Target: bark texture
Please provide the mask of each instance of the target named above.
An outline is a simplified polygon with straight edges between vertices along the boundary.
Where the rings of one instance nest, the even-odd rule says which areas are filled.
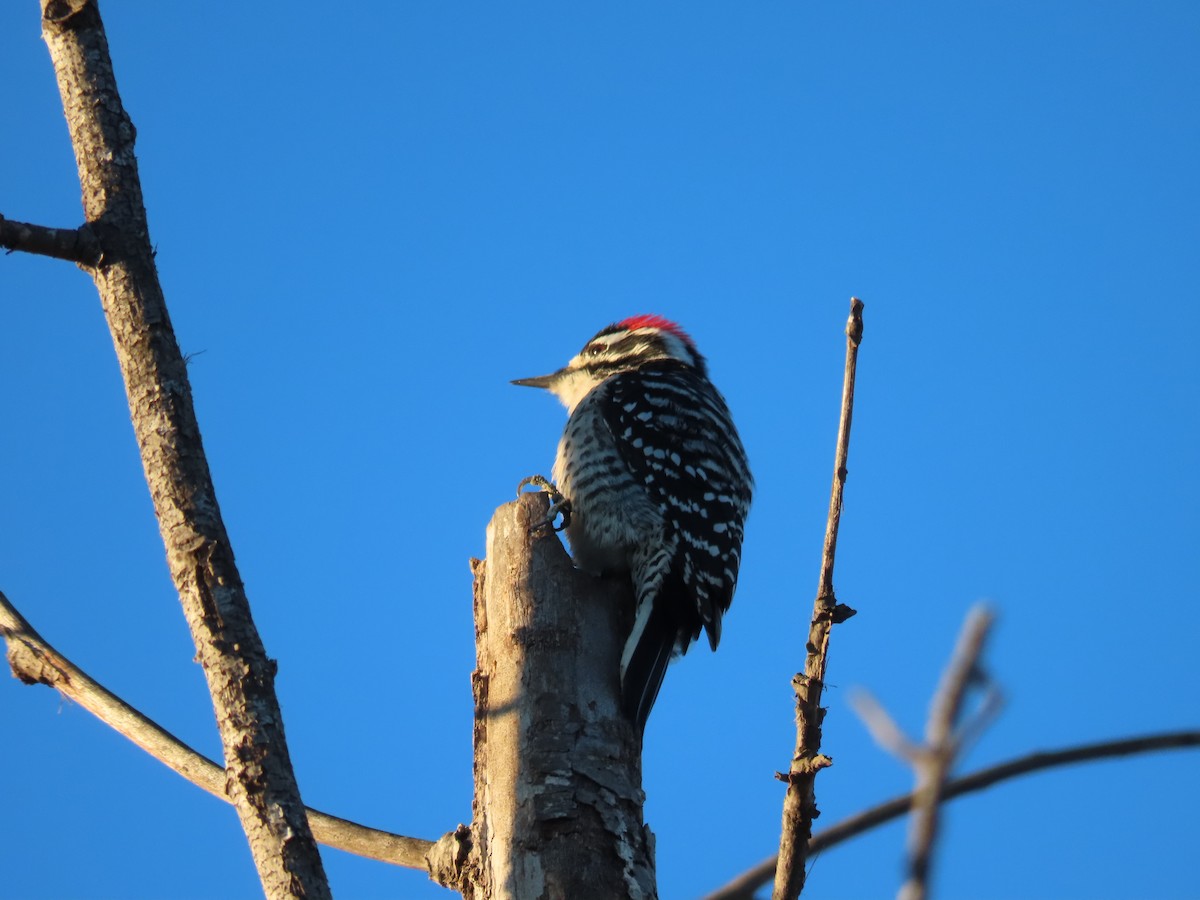
[[[544,530],[532,536],[529,529],[545,516],[548,505],[544,494],[529,494],[497,511],[487,531],[487,561],[474,561],[477,668],[473,678],[475,701],[475,781],[473,849],[463,893],[469,898],[569,898],[573,900],[656,897],[652,835],[642,821],[640,738],[619,710],[619,660],[634,598],[623,579],[599,580],[575,570],[558,540]]]
[[[94,0],[42,0],[43,32],[54,65],[79,172],[86,222],[100,246],[99,262],[84,268],[96,281],[126,387],[133,424],[168,559],[212,697],[225,756],[227,791],[238,812],[267,897],[329,897],[329,890],[292,769],[274,689],[275,662],[268,658],[257,633],[219,509],[202,445],[185,367],[171,326],[154,263],[134,149],[135,129],[120,101],[98,7]]]

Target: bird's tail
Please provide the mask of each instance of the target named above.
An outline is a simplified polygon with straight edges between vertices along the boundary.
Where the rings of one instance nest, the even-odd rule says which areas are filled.
[[[640,604],[632,631],[624,649],[621,668],[622,704],[626,715],[634,724],[639,735],[643,734],[648,717],[658,695],[669,663],[676,650],[679,635],[678,626],[674,623],[660,594],[658,598],[649,598]]]

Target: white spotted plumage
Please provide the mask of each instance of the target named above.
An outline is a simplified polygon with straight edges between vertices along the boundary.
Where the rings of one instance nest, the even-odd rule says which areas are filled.
[[[558,448],[552,477],[572,506],[567,533],[577,566],[593,573],[630,573],[636,592],[635,622],[625,647],[621,669],[624,703],[628,715],[643,729],[671,657],[686,650],[704,629],[714,651],[720,639],[722,616],[730,605],[738,573],[745,518],[751,501],[752,481],[742,444],[722,396],[708,379],[706,362],[680,327],[658,316],[637,316],[603,329],[564,368],[553,374],[514,382],[552,390],[568,408],[569,418]]]

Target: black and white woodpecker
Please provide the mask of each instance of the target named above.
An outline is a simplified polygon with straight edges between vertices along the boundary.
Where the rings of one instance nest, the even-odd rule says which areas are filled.
[[[604,328],[563,368],[549,375],[515,380],[514,384],[549,389],[567,406],[569,418],[557,450],[552,476],[570,509],[566,530],[576,566],[594,574],[625,574],[632,578],[636,600],[634,623],[620,661],[623,709],[641,734],[672,657],[686,652],[703,628],[713,651],[719,645],[722,617],[731,604],[739,568],[744,526],[754,488],[746,455],[724,399],[708,377],[706,362],[689,336],[676,324],[659,316],[638,315]]]

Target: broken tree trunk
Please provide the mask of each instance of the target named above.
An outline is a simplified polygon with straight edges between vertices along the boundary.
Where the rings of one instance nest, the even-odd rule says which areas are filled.
[[[473,678],[475,701],[475,779],[473,849],[464,894],[473,900],[512,897],[610,900],[614,897],[655,898],[653,835],[642,823],[640,738],[619,709],[619,662],[633,604],[630,586],[622,579],[597,579],[575,569],[559,541],[545,529],[531,535],[531,527],[547,514],[545,494],[529,494],[498,509],[487,530],[487,560],[474,562],[477,668]]]

